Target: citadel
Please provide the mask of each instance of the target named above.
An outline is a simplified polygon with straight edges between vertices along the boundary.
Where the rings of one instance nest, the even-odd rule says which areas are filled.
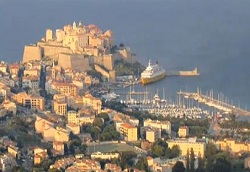
[[[118,47],[114,45],[114,37],[112,31],[108,30],[104,32],[99,28],[95,25],[89,25],[85,26],[81,21],[77,25],[75,21],[72,25],[66,25],[61,29],[56,29],[55,32],[48,28],[46,31],[45,37],[33,45],[27,45],[24,47],[23,60],[23,64],[32,61],[51,61],[49,62],[56,61],[58,66],[64,69],[68,69],[70,68],[82,72],[88,71],[94,69],[102,74],[106,78],[108,78],[110,82],[114,82],[116,77],[116,73],[114,69],[114,60],[123,60],[130,63],[134,63],[136,61],[134,56],[128,47]]]
[[[61,29],[53,30],[47,29],[44,37],[35,44],[25,46],[22,63],[12,63],[0,62],[0,171],[6,172],[15,171],[31,171],[36,172],[45,171],[52,172],[56,171],[75,172],[83,171],[108,172],[145,172],[149,171],[172,172],[176,165],[182,163],[188,170],[202,172],[205,168],[203,161],[210,166],[216,166],[208,159],[231,154],[229,158],[234,157],[241,160],[238,166],[250,169],[250,144],[249,140],[250,124],[246,122],[231,122],[229,118],[224,118],[221,113],[215,114],[213,119],[208,116],[202,117],[195,117],[203,112],[201,108],[186,108],[183,101],[183,106],[173,104],[166,99],[163,91],[163,100],[158,94],[158,89],[151,102],[137,103],[130,102],[126,104],[118,101],[120,95],[110,92],[110,87],[115,85],[117,89],[124,89],[126,85],[126,78],[130,81],[133,76],[121,75],[117,66],[121,65],[128,71],[135,69],[139,71],[139,65],[130,49],[122,44],[118,46],[114,44],[114,37],[111,30],[103,31],[95,25],[84,26],[81,22],[70,25],[66,25]],[[129,95],[131,100],[131,95],[139,93],[131,90],[133,85],[138,82],[129,82],[130,89]],[[173,75],[193,75],[192,71],[172,74]],[[207,157],[210,151],[215,153]],[[145,105],[143,110],[141,105]]]

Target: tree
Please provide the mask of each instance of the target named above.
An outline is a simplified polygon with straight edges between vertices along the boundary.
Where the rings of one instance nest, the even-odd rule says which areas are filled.
[[[195,161],[195,157],[193,148],[191,148],[190,155],[190,172],[194,172],[195,170],[194,165]]]
[[[168,148],[168,145],[165,141],[159,140],[158,141],[154,143],[151,149],[154,157],[160,157],[167,156],[169,153],[170,152]]]
[[[87,149],[87,145],[86,144],[82,144],[80,147],[80,151],[81,153],[85,153]]]
[[[103,113],[98,114],[98,117],[102,118],[102,120],[103,118],[105,123],[109,121],[110,121],[110,119],[107,113],[101,112]]]
[[[101,129],[103,129],[104,125],[104,120],[102,118],[96,117],[93,122],[93,126],[98,127]]]
[[[185,172],[185,168],[183,162],[179,161],[178,160],[174,166],[173,165],[172,172]]]
[[[230,172],[231,170],[231,162],[229,160],[228,161],[226,157],[218,157],[216,160],[215,164],[213,168],[213,171],[216,172]]]
[[[127,151],[129,152],[124,152],[121,154],[120,165],[123,169],[130,167],[134,166],[133,165],[133,158],[137,157],[135,156],[137,155],[133,152]]]
[[[114,126],[115,125],[109,125],[105,127],[100,135],[100,140],[103,141],[118,140],[119,140],[120,136],[119,132],[117,132]]]
[[[194,171],[197,172],[205,172],[204,165],[204,161],[201,157],[199,153],[198,160],[198,168]]]
[[[205,151],[205,156],[207,159],[217,154],[217,149],[215,145],[211,143],[208,143]]]
[[[188,148],[187,153],[186,166],[186,172],[189,172],[190,168],[190,159],[189,150]]]
[[[51,165],[52,161],[49,159],[44,160],[41,164],[41,166],[46,172],[48,170],[50,165]]]
[[[222,152],[224,153],[219,153],[213,156],[213,161],[211,167],[211,171],[216,172],[230,172],[231,170],[231,161],[229,160],[230,156],[228,153]]]
[[[209,172],[211,171],[212,172],[213,168],[212,170],[214,156],[217,154],[217,149],[215,145],[211,143],[208,143],[207,147],[206,145],[205,156],[207,160],[206,166],[206,170]]]
[[[179,156],[181,152],[180,147],[178,145],[174,145],[171,149],[169,157],[172,159],[173,158],[175,158]]]
[[[148,169],[148,163],[146,157],[140,157],[135,166],[136,168],[142,170],[147,171]]]
[[[165,153],[164,154],[165,150],[164,152],[164,147],[160,145],[154,145],[152,148],[153,156],[156,157],[160,157],[164,155]]]
[[[11,171],[12,172],[26,172],[25,168],[21,166],[14,166]]]

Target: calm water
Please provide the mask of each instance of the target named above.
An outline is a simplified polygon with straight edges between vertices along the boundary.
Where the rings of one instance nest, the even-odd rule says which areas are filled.
[[[250,9],[249,11],[250,1],[244,0],[211,0],[207,1],[201,0],[149,0],[145,1],[141,0],[106,0],[108,1],[94,0],[83,1],[77,0],[69,1],[61,0],[34,0],[0,0],[0,55],[1,59],[9,61],[18,61],[22,58],[23,48],[25,44],[34,43],[40,39],[44,34],[46,28],[56,29],[68,24],[81,20],[85,24],[95,24],[104,30],[109,29],[113,30],[117,43],[122,42],[129,46],[137,55],[138,60],[146,65],[149,59],[158,60],[162,66],[168,70],[176,70],[180,69],[187,70],[197,67],[200,70],[201,76],[192,78],[185,78],[171,77],[149,86],[153,93],[157,88],[160,90],[165,87],[165,94],[171,97],[175,97],[175,92],[181,89],[184,90],[194,91],[197,87],[201,87],[204,91],[212,89],[217,92],[221,92],[234,101],[234,103],[243,107],[250,107],[249,96],[250,98],[250,72],[249,68],[250,64]]]

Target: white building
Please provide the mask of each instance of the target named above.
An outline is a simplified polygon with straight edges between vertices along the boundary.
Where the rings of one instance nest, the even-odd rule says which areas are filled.
[[[91,159],[114,159],[114,158],[118,159],[119,157],[119,153],[112,152],[108,153],[96,152],[92,154],[91,155]]]
[[[168,121],[160,121],[156,120],[146,119],[144,122],[144,126],[146,126],[156,128],[163,130],[167,130],[165,131],[169,134],[171,134],[171,123]]]

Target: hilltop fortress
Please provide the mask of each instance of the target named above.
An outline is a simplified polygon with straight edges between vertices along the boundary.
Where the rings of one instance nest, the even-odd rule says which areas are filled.
[[[35,44],[31,45],[26,45],[24,48],[23,59],[23,63],[26,63],[30,61],[56,61],[58,66],[62,67],[64,70],[69,68],[83,72],[84,71],[88,71],[94,69],[101,73],[104,76],[111,80],[109,81],[114,81],[116,76],[114,69],[114,61],[121,59],[127,62],[131,63],[135,63],[135,58],[127,47],[121,46],[118,47],[114,45],[114,39],[112,31],[108,29],[105,33],[101,29],[94,25],[90,25],[84,26],[80,21],[78,25],[74,21],[73,25],[66,25],[61,29],[57,29],[54,33],[51,29],[47,29],[46,32],[45,37],[43,38]]]

